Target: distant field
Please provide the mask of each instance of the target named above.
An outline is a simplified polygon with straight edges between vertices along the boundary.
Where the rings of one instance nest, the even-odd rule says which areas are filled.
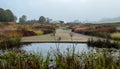
[[[94,24],[97,25],[107,25],[116,26],[120,26],[120,22],[115,22],[111,23],[104,23]]]
[[[109,25],[116,26],[120,26],[120,23],[114,23],[116,24],[113,23]]]
[[[120,26],[120,22],[116,23],[104,23],[112,26]]]

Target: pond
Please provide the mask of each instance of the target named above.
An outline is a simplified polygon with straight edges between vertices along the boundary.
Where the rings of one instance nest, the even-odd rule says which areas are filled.
[[[26,52],[31,53],[40,54],[38,53],[47,54],[49,52],[55,51],[58,50],[59,47],[60,52],[63,53],[67,51],[67,49],[73,49],[73,45],[75,49],[76,54],[78,52],[84,52],[82,51],[87,52],[92,49],[92,47],[88,47],[87,44],[88,43],[32,43],[28,45],[22,45],[24,46],[20,47],[21,50],[25,50]]]
[[[100,48],[88,46],[87,43],[28,43],[30,44],[25,44],[19,47],[10,48],[10,50],[14,50],[17,49],[26,51],[28,53],[39,54],[37,55],[42,54],[44,56],[45,56],[49,53],[48,52],[53,54],[54,53],[59,51],[60,53],[64,53],[68,51],[69,50],[72,54],[73,50],[74,49],[75,49],[75,53],[78,54],[79,53],[80,54],[82,52],[88,53],[92,50],[94,52],[100,51],[104,51],[104,49],[107,49],[114,52],[115,55],[115,52],[118,56],[119,50],[111,48]],[[0,54],[3,54],[7,51],[3,49],[4,50],[0,50]]]

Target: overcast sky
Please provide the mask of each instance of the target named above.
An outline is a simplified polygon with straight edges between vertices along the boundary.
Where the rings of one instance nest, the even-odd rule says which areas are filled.
[[[61,20],[68,21],[72,21],[77,19],[81,21],[86,21],[84,20],[92,21],[96,21],[101,19],[102,18],[112,18],[120,16],[120,0],[0,0],[0,8],[8,9],[12,10],[13,13],[18,17],[23,16],[21,15],[26,15],[28,19],[35,19],[33,18],[37,19],[40,17],[38,16],[43,16],[51,18],[55,20]]]

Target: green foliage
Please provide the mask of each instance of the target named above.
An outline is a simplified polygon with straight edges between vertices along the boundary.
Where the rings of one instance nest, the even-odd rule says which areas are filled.
[[[14,15],[11,10],[7,9],[8,10],[5,10],[1,8],[0,9],[0,22],[13,22],[14,20]]]
[[[36,35],[41,35],[45,32],[42,32],[40,29],[39,31],[34,31]]]
[[[42,69],[41,66],[42,68],[41,62],[42,64],[42,58],[40,56],[32,54],[28,54],[23,51],[17,50],[13,51],[9,51],[11,52],[7,51],[9,52],[3,55],[0,55],[0,60],[1,58],[0,63],[0,69]]]
[[[8,22],[9,21],[11,22],[14,21],[14,16],[12,12],[10,12],[12,11],[8,9],[7,11],[6,9],[7,15]]]
[[[0,37],[0,49],[6,49],[14,47],[19,47],[21,45],[20,41],[21,41],[20,37],[16,36],[17,37],[13,36],[15,37],[9,37],[5,36],[7,37]]]

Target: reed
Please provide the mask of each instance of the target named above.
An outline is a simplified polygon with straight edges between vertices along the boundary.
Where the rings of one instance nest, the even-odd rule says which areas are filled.
[[[11,36],[11,35],[7,36],[0,37],[0,49],[4,50],[2,49],[8,49],[14,47],[18,47],[22,44],[20,43],[21,39],[20,36],[16,35]]]
[[[55,50],[51,53],[47,53],[49,54],[43,57],[42,54],[35,54],[29,53],[29,54],[24,51],[16,50],[12,51],[8,51],[2,55],[0,55],[0,69],[120,69],[120,55],[115,56],[114,56],[111,51],[110,53],[109,51],[104,49],[104,50],[100,52],[96,52],[96,53],[92,51],[92,50],[87,53],[83,52],[81,53],[77,53],[77,54],[73,52],[73,50],[69,48],[67,48],[67,51],[63,53],[57,50]],[[50,57],[55,57],[53,58]],[[120,54],[120,50],[119,53]]]

